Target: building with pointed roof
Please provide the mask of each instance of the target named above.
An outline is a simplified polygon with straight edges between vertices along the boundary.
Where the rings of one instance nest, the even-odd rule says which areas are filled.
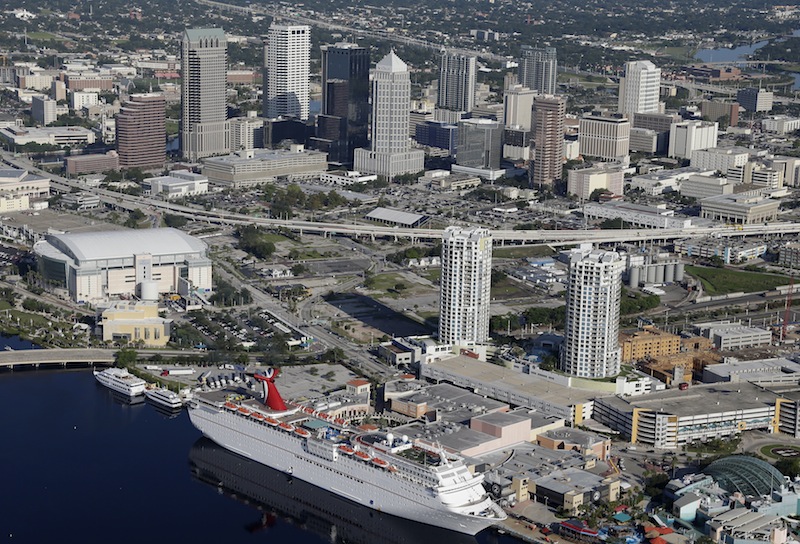
[[[424,151],[411,149],[409,135],[410,105],[410,77],[407,65],[392,51],[377,63],[372,83],[372,110],[370,147],[357,149],[354,154],[355,169],[362,172],[384,176],[390,179],[402,174],[421,172],[424,168]]]

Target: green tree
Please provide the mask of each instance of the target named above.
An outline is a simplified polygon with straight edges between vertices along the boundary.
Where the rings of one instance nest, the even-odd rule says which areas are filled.
[[[138,359],[138,354],[136,350],[129,348],[123,348],[115,353],[115,360],[117,365],[125,367],[134,365]]]

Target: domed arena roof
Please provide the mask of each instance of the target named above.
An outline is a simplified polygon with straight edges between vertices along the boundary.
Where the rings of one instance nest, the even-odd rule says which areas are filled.
[[[719,459],[710,464],[703,472],[712,477],[725,490],[732,493],[738,491],[745,495],[759,496],[771,494],[772,491],[780,488],[784,482],[784,477],[775,467],[763,460],[748,456],[738,455]]]

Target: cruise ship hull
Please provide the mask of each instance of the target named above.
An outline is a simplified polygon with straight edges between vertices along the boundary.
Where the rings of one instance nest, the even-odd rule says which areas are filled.
[[[191,403],[189,407],[190,420],[205,436],[220,445],[242,456],[313,484],[363,506],[399,517],[467,534],[473,535],[499,521],[490,517],[466,515],[448,510],[433,488],[415,484],[384,469],[342,454],[332,461],[309,452],[303,438],[249,421],[234,414],[205,405]]]
[[[263,464],[242,457],[205,438],[201,438],[190,448],[189,459],[193,476],[229,496],[263,512],[261,521],[248,525],[249,530],[268,529],[274,514],[333,543],[368,544],[379,542],[386,544],[478,544],[474,537],[426,525],[369,509],[312,484],[288,476]]]

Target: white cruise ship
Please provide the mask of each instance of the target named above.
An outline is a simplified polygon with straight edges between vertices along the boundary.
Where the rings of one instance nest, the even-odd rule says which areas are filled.
[[[506,518],[502,509],[491,500],[483,488],[483,475],[473,475],[459,457],[418,439],[412,440],[381,431],[357,432],[344,421],[299,405],[287,407],[274,385],[273,377],[270,373],[267,377],[256,375],[257,380],[264,382],[266,406],[255,399],[242,399],[241,392],[226,395],[225,391],[198,392],[188,405],[190,420],[205,436],[233,452],[323,488],[361,505],[389,514],[472,535]]]
[[[95,378],[103,385],[113,390],[133,398],[144,393],[146,385],[145,381],[129,373],[127,369],[111,367],[100,371],[94,371]]]
[[[182,408],[184,404],[183,398],[178,394],[164,387],[156,387],[158,388],[145,389],[144,393],[147,399],[161,407],[173,410],[178,410]]]

